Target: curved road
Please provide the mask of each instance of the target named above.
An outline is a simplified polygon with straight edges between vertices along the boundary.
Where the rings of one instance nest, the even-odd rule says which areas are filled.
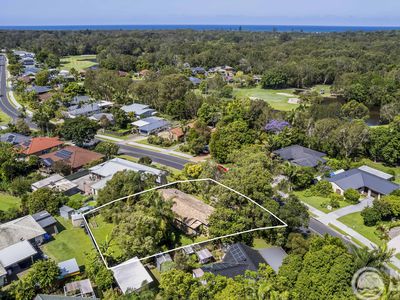
[[[120,153],[128,155],[136,158],[140,158],[146,156],[150,157],[154,162],[167,166],[177,169],[182,170],[185,164],[190,161],[182,158],[162,153],[141,148],[137,148],[133,146],[128,145],[118,144],[120,148]]]
[[[6,72],[6,61],[4,56],[0,54],[0,110],[2,111],[10,117],[11,117],[14,123],[16,119],[18,119],[20,115],[20,111],[10,103],[10,102],[7,95]],[[29,125],[29,127],[33,129],[38,129],[37,125],[32,122],[30,118],[25,118],[25,122]]]

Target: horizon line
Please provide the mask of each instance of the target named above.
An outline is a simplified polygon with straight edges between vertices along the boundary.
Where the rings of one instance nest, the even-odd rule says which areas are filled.
[[[196,24],[192,23],[154,23],[152,24],[39,24],[31,25],[33,24],[25,25],[0,25],[0,27],[44,27],[42,26],[51,27],[56,27],[79,26],[295,26],[316,27],[314,26],[321,27],[380,27],[393,28],[400,27],[400,23],[399,25],[341,25],[337,24],[333,25],[304,24],[227,24],[197,23]]]

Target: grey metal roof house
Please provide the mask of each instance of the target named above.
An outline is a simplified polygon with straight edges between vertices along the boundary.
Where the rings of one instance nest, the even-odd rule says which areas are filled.
[[[358,191],[363,194],[367,193],[369,197],[370,195],[377,195],[379,199],[381,195],[386,195],[400,188],[399,185],[387,180],[372,174],[359,169],[350,169],[350,170],[340,173],[332,177],[327,179],[332,185],[335,192],[342,194],[349,189],[354,189]]]
[[[51,176],[31,184],[31,189],[34,191],[41,188],[47,188],[61,192],[62,192],[67,195],[71,195],[77,192],[78,192],[78,187],[76,184],[69,180],[58,174],[55,174]]]
[[[170,123],[166,120],[162,118],[156,117],[149,117],[133,122],[132,125],[135,126],[140,134],[147,135],[153,134],[167,129],[170,127]]]
[[[49,234],[54,234],[58,233],[57,226],[57,222],[53,216],[46,211],[45,210],[40,212],[39,212],[32,215],[33,219]]]
[[[143,287],[153,282],[153,279],[143,265],[140,260],[136,257],[135,257],[121,264],[111,268],[115,279],[122,292],[124,293],[131,291],[139,291]]]
[[[18,242],[0,250],[0,287],[6,283],[6,278],[8,274],[7,270],[13,272],[13,268],[17,269],[19,263],[28,261],[29,259],[32,263],[33,258],[37,253],[37,252],[28,240],[23,240]]]
[[[33,85],[35,86],[29,87],[28,86],[27,91],[30,92],[34,91],[37,94],[42,94],[50,91],[53,89],[49,86],[39,86]]]
[[[37,74],[41,69],[34,66],[25,66],[24,71],[22,75],[23,76],[33,76]]]
[[[381,171],[370,167],[365,165],[364,165],[357,168],[365,172],[369,173],[387,180],[391,180],[394,176],[392,175]]]
[[[99,121],[100,121],[102,117],[106,117],[110,123],[114,123],[114,118],[112,114],[110,113],[98,113],[88,118],[90,119],[98,122]]]
[[[156,111],[156,110],[151,108],[147,105],[135,103],[131,103],[133,104],[121,106],[123,107],[120,108],[127,113],[134,113],[137,118],[141,118],[148,117],[152,116]]]
[[[88,104],[84,104],[80,107],[77,106],[73,106],[69,107],[68,112],[65,112],[64,115],[70,118],[74,118],[80,116],[88,116],[101,112],[101,106],[97,103],[92,103]]]
[[[132,162],[119,158],[115,158],[95,166],[94,166],[89,169],[90,173],[93,178],[98,180],[97,182],[91,185],[92,193],[95,194],[105,186],[108,180],[110,180],[117,172],[124,171],[129,171],[140,172],[156,176],[156,181],[159,183],[165,183],[165,171],[164,171],[144,165]]]
[[[283,260],[287,255],[283,249],[279,247],[274,247],[256,250],[242,243],[237,243],[229,246],[221,262],[219,262],[203,266],[201,268],[193,270],[194,277],[202,277],[206,271],[216,275],[220,275],[232,278],[238,275],[243,275],[247,270],[256,271],[258,270],[260,264],[266,263],[271,266],[274,271],[277,272],[282,264]]]
[[[74,209],[68,206],[64,205],[61,208],[60,206],[59,213],[60,211],[60,216],[67,220],[71,218],[71,216],[75,211]]]
[[[197,277],[201,277],[205,272],[209,272],[216,275],[220,275],[233,278],[238,275],[243,275],[246,270],[250,270],[254,271],[258,270],[258,265],[265,262],[265,261],[261,254],[256,250],[242,243],[238,243],[230,245],[221,262],[216,263],[203,266],[199,269],[194,270],[194,275]]]
[[[307,167],[316,167],[320,163],[324,163],[327,161],[321,158],[327,154],[320,152],[298,145],[293,145],[288,147],[282,148],[272,152],[279,156],[284,160],[288,161],[293,164],[300,166]]]

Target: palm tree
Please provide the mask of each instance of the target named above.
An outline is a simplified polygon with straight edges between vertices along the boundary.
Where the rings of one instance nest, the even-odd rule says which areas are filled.
[[[352,252],[355,258],[355,263],[358,268],[369,267],[382,268],[384,264],[389,262],[394,253],[394,249],[388,249],[386,243],[382,246],[378,247],[374,247],[372,250],[366,247],[358,248],[356,246],[352,246]]]

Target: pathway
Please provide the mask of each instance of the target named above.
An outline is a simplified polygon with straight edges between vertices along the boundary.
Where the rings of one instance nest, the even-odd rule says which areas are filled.
[[[347,206],[334,211],[327,214],[327,215],[336,219],[352,213],[360,212],[361,211],[365,208],[369,206],[372,206],[374,198],[370,197],[366,197],[365,199],[361,200],[358,204],[354,205]]]

